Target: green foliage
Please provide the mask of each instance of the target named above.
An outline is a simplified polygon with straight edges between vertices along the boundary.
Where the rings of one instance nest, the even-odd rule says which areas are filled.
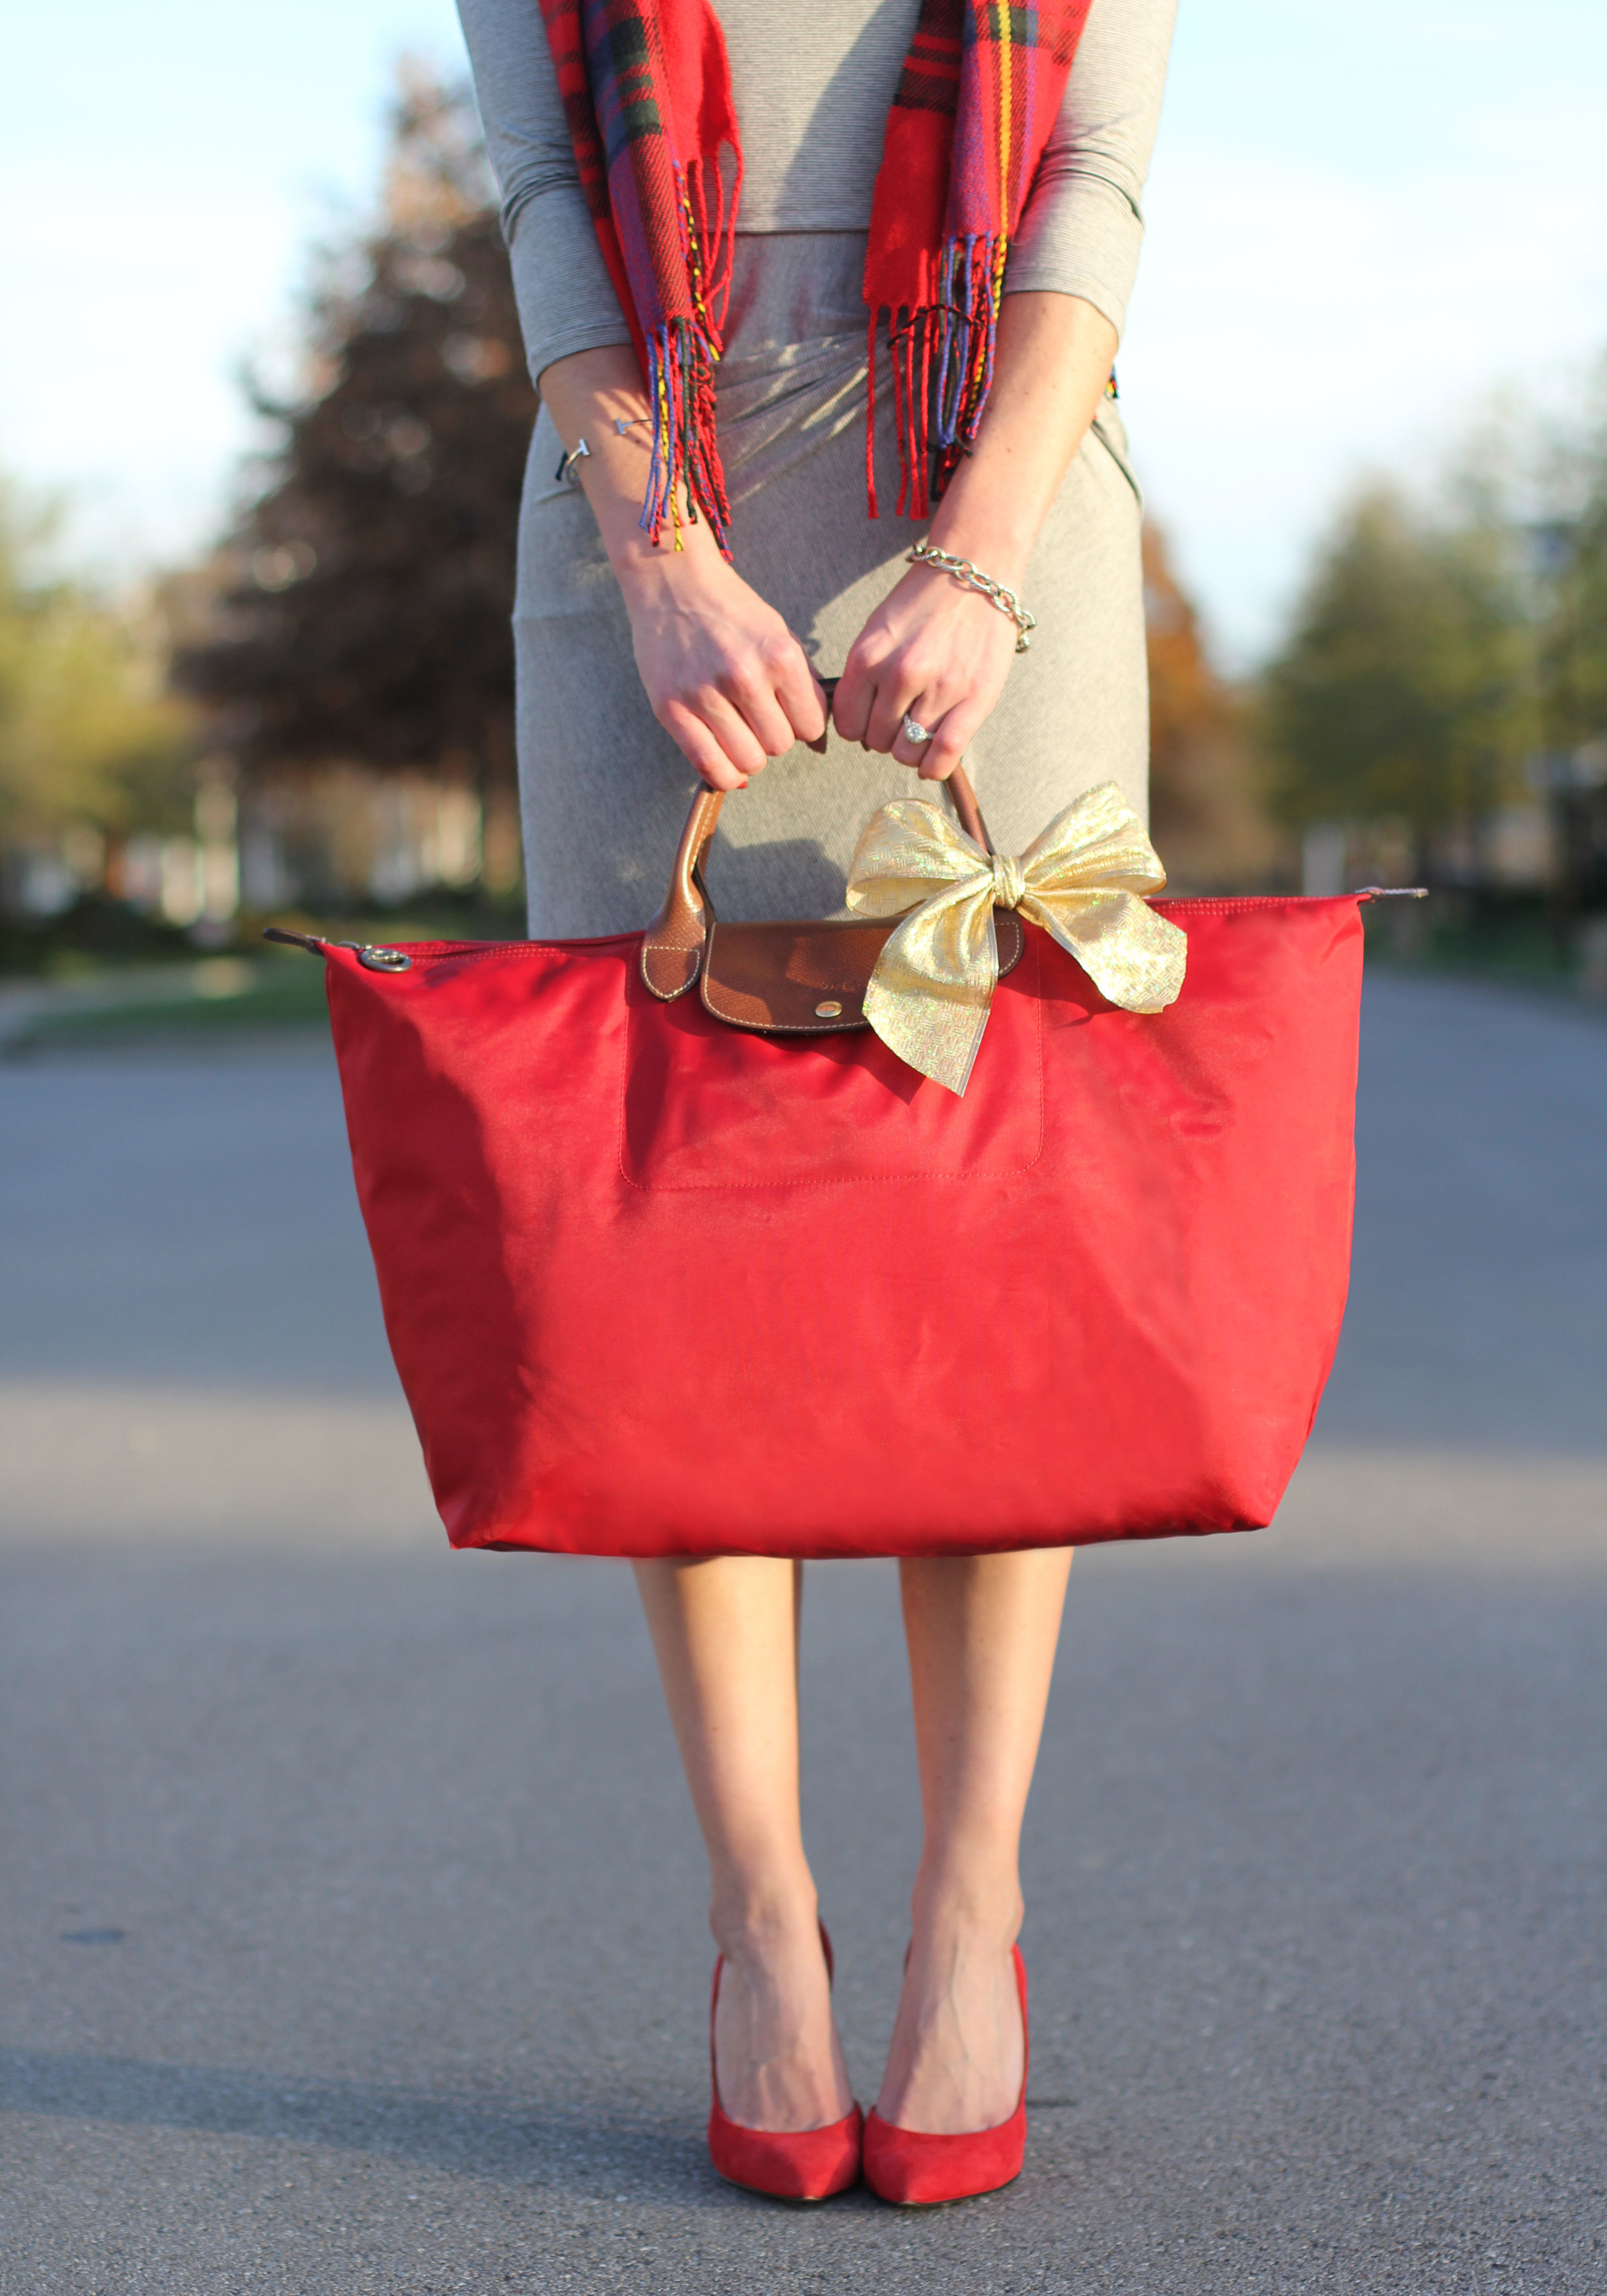
[[[1511,538],[1497,526],[1476,522],[1435,523],[1390,489],[1378,487],[1350,505],[1308,585],[1287,643],[1266,675],[1262,701],[1274,803],[1283,818],[1297,825],[1315,820],[1399,818],[1421,836],[1443,824],[1474,820],[1511,792],[1535,732],[1531,671],[1533,651]]]
[[[1554,752],[1567,751],[1607,735],[1607,370],[1605,366],[1598,379],[1595,416],[1555,451],[1550,487],[1552,515],[1537,529],[1541,606],[1540,678],[1545,747]]]
[[[1594,496],[1577,530],[1567,603],[1568,633],[1571,642],[1567,692],[1573,731],[1578,739],[1599,739],[1607,726],[1607,444],[1604,440]]]
[[[184,815],[192,750],[189,719],[181,705],[160,691],[160,661],[138,627],[69,579],[47,578],[42,565],[53,535],[50,515],[28,507],[12,488],[0,488],[0,840],[10,842],[83,823],[113,833],[135,826],[161,827]]]

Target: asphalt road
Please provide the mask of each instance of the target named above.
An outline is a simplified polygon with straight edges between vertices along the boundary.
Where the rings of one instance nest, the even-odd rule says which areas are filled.
[[[41,2296],[242,2292],[1447,2292],[1607,2290],[1607,1029],[1513,996],[1383,978],[1367,996],[1353,1308],[1316,1440],[1272,1530],[1079,1557],[1029,1839],[1035,2103],[1026,2175],[1007,2194],[919,2217],[852,2194],[812,2212],[776,2208],[717,2184],[702,2152],[708,1968],[701,1861],[628,1578],[616,1566],[445,1553],[384,1352],[326,1055],[293,1044],[201,1059],[86,1056],[0,1069],[0,2291]],[[857,2088],[872,2095],[893,2006],[917,1831],[893,1577],[865,1564],[811,1568],[805,1639],[808,1808]]]

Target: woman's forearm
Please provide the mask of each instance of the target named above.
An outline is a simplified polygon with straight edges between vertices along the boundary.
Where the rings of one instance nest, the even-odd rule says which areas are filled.
[[[993,385],[975,447],[956,471],[929,529],[929,538],[940,549],[970,560],[980,571],[1019,592],[1034,542],[1093,419],[1110,376],[1117,332],[1094,306],[1078,297],[1037,291],[1005,297],[998,327]],[[867,621],[850,652],[834,699],[839,731],[935,780],[950,774],[1003,692],[1015,652],[1016,627],[988,599],[956,584],[947,572],[920,563],[909,569]]]
[[[542,397],[568,452],[585,438],[589,452],[575,467],[631,618],[638,668],[658,718],[711,786],[732,789],[824,723],[823,696],[796,638],[720,556],[707,521],[680,526],[678,549],[666,537],[656,547],[639,524],[651,452],[647,397],[631,349],[621,345],[580,352],[552,364],[541,375]],[[1020,587],[1035,538],[1101,402],[1117,344],[1112,324],[1081,298],[1039,291],[1005,297],[999,324],[993,387],[976,446],[956,472],[931,526],[931,539],[1011,587]],[[913,567],[864,629],[849,659],[835,711],[841,731],[933,776],[947,773],[996,700],[1009,669],[1015,633],[986,601],[959,590],[942,571]],[[916,713],[937,738],[914,746],[898,731],[904,712]]]
[[[629,614],[637,669],[657,719],[711,788],[734,790],[800,739],[815,740],[825,728],[825,698],[797,640],[776,612],[722,558],[707,520],[671,521],[656,546],[640,521],[651,458],[649,402],[632,349],[619,345],[579,352],[551,364],[539,377],[543,399],[568,453],[585,439],[589,452],[574,465]]]
[[[628,602],[635,588],[661,574],[668,556],[719,557],[706,521],[693,526],[683,518],[679,529],[680,553],[668,536],[657,549],[640,523],[651,457],[649,403],[634,350],[629,346],[610,346],[572,354],[548,365],[539,378],[541,396],[566,451],[572,454],[583,439],[589,452],[573,467],[594,513],[607,555]]]
[[[975,447],[955,472],[931,524],[930,537],[938,547],[972,560],[980,570],[1013,588],[1020,586],[1033,544],[1105,393],[1118,346],[1115,328],[1093,305],[1076,296],[1038,291],[1004,295],[998,324],[993,384]]]

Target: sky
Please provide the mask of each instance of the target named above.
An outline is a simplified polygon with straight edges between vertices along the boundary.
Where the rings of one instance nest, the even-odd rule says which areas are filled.
[[[1275,645],[1313,551],[1343,496],[1369,473],[1429,478],[1493,393],[1566,411],[1607,344],[1607,15],[1602,0],[1184,0],[1147,204],[1147,244],[1119,368],[1122,403],[1145,491],[1226,667],[1245,668]],[[395,60],[407,51],[459,70],[463,51],[451,0],[307,0],[220,8],[193,0],[59,0],[11,20],[0,106],[0,473],[69,496],[77,550],[119,573],[184,559],[218,528],[252,430],[238,379],[244,361],[285,349],[309,242],[373,201]]]

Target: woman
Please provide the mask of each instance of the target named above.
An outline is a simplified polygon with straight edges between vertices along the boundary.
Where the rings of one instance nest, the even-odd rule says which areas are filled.
[[[1001,850],[1016,852],[1071,798],[1110,780],[1144,814],[1147,723],[1137,499],[1109,384],[1142,229],[1137,202],[1158,114],[1174,0],[1088,0],[1060,9],[1035,53],[979,54],[972,12],[951,0],[719,0],[717,33],[698,0],[641,8],[523,0],[462,0],[541,410],[526,479],[517,611],[521,784],[533,936],[598,935],[641,927],[655,906],[693,781],[747,794],[726,808],[710,882],[721,914],[756,918],[831,914],[859,829],[878,803],[967,762]],[[1019,1837],[1049,1687],[1070,1551],[907,1561],[900,1566],[925,1825],[902,1998],[863,2158],[874,2188],[905,2202],[988,2189],[1017,2172],[1024,2123],[1025,1996],[1018,1988]],[[795,1656],[802,1568],[785,1560],[640,1563],[637,1578],[710,1866],[717,1971],[712,2143],[717,2167],[758,2189],[816,2197],[857,2175],[861,2132],[832,2016],[827,1956],[799,1827]],[[1004,275],[949,266],[936,305],[916,325],[897,293],[881,325],[869,460],[881,515],[867,516],[867,278],[930,193],[911,159],[990,131],[966,110],[980,65],[1023,73],[1050,109],[988,245]],[[735,114],[718,160],[677,176],[694,317],[658,334],[641,249],[674,268],[650,173],[633,176],[631,103],[691,25],[702,118]],[[699,316],[721,290],[719,202],[734,193],[738,140],[742,170],[723,329]],[[906,554],[921,539],[991,578],[994,595]],[[870,755],[808,756],[829,722],[823,677],[835,674],[834,730]],[[893,473],[917,510],[934,462],[947,487],[928,516],[893,511]],[[637,117],[661,130],[668,82],[651,86]],[[1016,660],[1027,605],[1036,619],[1029,659]]]

